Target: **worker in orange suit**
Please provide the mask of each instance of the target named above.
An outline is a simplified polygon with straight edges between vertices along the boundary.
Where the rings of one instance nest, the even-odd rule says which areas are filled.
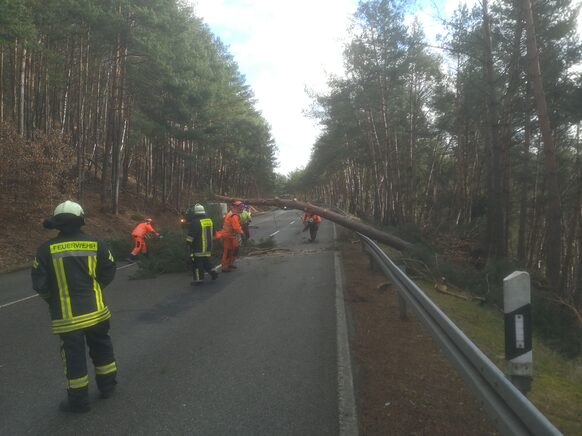
[[[146,218],[143,222],[137,225],[132,232],[131,236],[133,237],[135,243],[134,248],[126,260],[132,262],[137,260],[137,255],[140,253],[147,257],[148,253],[147,245],[145,240],[147,236],[151,233],[155,234],[157,237],[162,238],[162,237],[153,227],[151,218]]]
[[[242,202],[237,200],[236,200],[231,203],[230,211],[225,216],[222,230],[217,232],[217,236],[222,238],[223,242],[223,254],[221,262],[222,266],[222,272],[228,273],[237,268],[234,264],[235,258],[235,251],[239,244],[238,238],[243,236],[244,232],[241,226],[239,215],[242,209]]]
[[[302,218],[302,223],[303,221],[304,227],[303,232],[309,230],[310,234],[309,242],[314,242],[321,222],[321,217],[314,213],[310,212],[306,209],[304,209],[304,214]]]

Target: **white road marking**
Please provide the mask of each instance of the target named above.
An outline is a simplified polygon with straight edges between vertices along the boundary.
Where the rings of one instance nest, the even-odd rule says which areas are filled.
[[[117,268],[117,270],[120,270],[128,267],[133,266],[136,264],[134,263],[130,263],[130,264],[122,266]]]
[[[339,252],[335,251],[334,260],[336,288],[335,298],[336,306],[337,344],[338,386],[339,424],[339,436],[356,436],[359,434],[353,378],[351,363],[346,313],[344,300],[343,277],[342,267]],[[334,242],[336,239],[336,232],[334,227]]]
[[[0,305],[0,309],[20,302],[28,300],[32,298],[37,297],[40,295],[38,294],[34,294],[36,295],[32,295],[19,300],[14,301],[3,305]]]
[[[290,225],[295,223],[296,220],[292,220],[294,221],[290,222]]]
[[[270,237],[272,237],[281,231],[279,230],[277,230],[277,231],[273,233],[270,235],[268,236]]]
[[[14,301],[1,305],[0,304],[0,309],[10,306],[14,304],[28,300],[39,296],[39,294],[36,294]],[[135,263],[130,263],[132,264],[125,265],[121,267],[118,267],[117,270],[120,270],[135,265]]]

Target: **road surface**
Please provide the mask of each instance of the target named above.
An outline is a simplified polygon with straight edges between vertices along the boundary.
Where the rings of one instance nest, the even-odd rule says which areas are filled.
[[[59,338],[50,334],[47,305],[31,291],[29,271],[21,271],[0,276],[0,435],[178,434],[199,435],[356,435],[352,385],[338,257],[334,250],[332,223],[323,221],[315,244],[307,241],[308,233],[303,233],[298,210],[277,210],[253,218],[250,236],[257,241],[272,238],[277,248],[288,249],[275,254],[240,259],[238,272],[220,275],[216,282],[207,282],[203,287],[191,287],[189,274],[170,274],[147,280],[129,280],[136,267],[119,261],[116,279],[104,292],[112,314],[112,337],[119,369],[119,385],[115,396],[107,400],[98,400],[91,367],[90,378],[91,412],[83,415],[68,415],[57,411],[58,404],[65,396],[63,369],[59,356]]]

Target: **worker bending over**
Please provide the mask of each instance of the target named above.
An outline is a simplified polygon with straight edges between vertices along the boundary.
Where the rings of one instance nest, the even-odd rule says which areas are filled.
[[[151,218],[146,218],[143,222],[137,225],[132,232],[131,236],[134,238],[134,248],[126,260],[130,262],[136,261],[140,252],[147,257],[148,255],[148,248],[146,243],[146,239],[149,234],[154,234],[159,238],[163,237],[154,229]]]
[[[307,209],[304,209],[304,214],[302,218],[302,221],[305,227],[304,226],[303,232],[309,230],[310,234],[309,242],[314,242],[321,222],[321,217],[314,213],[309,212]]]

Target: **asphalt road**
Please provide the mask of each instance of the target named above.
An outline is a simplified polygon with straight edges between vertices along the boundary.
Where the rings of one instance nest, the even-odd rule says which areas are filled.
[[[171,274],[148,280],[129,280],[135,267],[119,262],[116,280],[105,291],[106,302],[112,311],[112,335],[119,371],[116,396],[106,400],[98,400],[94,381],[90,382],[92,412],[82,415],[68,415],[57,411],[57,404],[65,397],[63,369],[59,354],[59,338],[50,334],[47,305],[31,291],[28,270],[0,276],[0,435],[180,434],[197,435],[355,435],[354,404],[338,257],[334,250],[332,223],[323,221],[316,243],[309,243],[301,225],[299,211],[277,211],[254,217],[251,229],[252,239],[273,238],[277,248],[289,249],[275,254],[240,259],[238,272],[220,275],[216,282],[208,282],[202,287],[191,287],[189,274]]]

